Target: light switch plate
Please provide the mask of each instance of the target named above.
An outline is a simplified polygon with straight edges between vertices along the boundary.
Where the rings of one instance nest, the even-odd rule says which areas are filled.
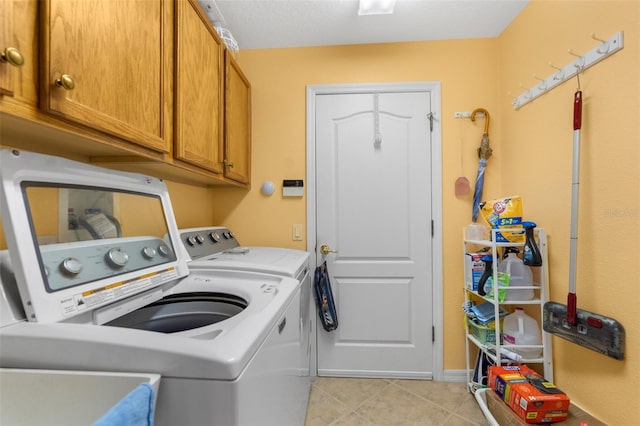
[[[293,225],[292,236],[292,240],[295,241],[302,241],[302,224],[295,224]]]

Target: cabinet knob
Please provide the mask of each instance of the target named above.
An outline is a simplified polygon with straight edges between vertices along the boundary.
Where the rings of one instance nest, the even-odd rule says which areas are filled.
[[[64,88],[66,90],[72,90],[75,88],[75,84],[74,80],[72,76],[67,74],[63,74],[62,76],[55,81],[56,86]]]
[[[0,55],[0,61],[5,62],[13,66],[18,67],[22,66],[24,63],[24,58],[20,51],[13,47],[6,47]]]

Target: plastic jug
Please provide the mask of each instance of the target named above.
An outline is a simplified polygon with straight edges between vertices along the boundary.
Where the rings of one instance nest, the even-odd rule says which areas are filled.
[[[507,256],[498,266],[498,272],[504,272],[510,275],[509,286],[506,295],[505,300],[512,301],[520,301],[529,300],[534,297],[534,292],[532,288],[522,288],[518,289],[517,287],[529,287],[533,286],[533,279],[531,269],[523,263],[516,253],[510,252]]]
[[[516,308],[515,312],[504,317],[503,324],[503,341],[505,345],[511,344],[520,345],[541,345],[541,334],[540,329],[536,320],[525,313],[522,308]],[[542,350],[538,348],[508,348],[525,358],[536,358],[541,356]]]

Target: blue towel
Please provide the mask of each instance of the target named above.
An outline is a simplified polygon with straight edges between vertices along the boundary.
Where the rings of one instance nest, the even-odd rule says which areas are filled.
[[[114,406],[104,415],[93,424],[93,426],[153,426],[154,422],[154,391],[152,386],[148,383],[142,383],[127,395]]]

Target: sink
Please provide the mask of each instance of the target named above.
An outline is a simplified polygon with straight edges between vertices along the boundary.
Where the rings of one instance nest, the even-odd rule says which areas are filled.
[[[81,371],[14,369],[0,368],[0,424],[25,426],[34,425],[91,425],[108,411],[141,383],[148,383],[154,388],[154,396],[157,396],[161,376],[156,374]]]

